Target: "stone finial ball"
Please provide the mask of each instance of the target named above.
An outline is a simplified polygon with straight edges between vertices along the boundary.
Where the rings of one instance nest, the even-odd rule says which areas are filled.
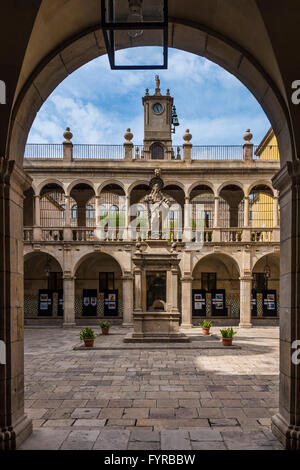
[[[250,129],[247,129],[246,132],[243,137],[246,142],[250,142],[252,140],[253,136],[253,135],[250,131]]]
[[[129,127],[126,131],[126,133],[124,135],[125,140],[129,142],[132,140],[133,136],[132,132],[131,134],[131,130]]]
[[[65,133],[64,131],[63,137],[64,137],[66,142],[70,142],[71,138],[72,140],[73,135],[70,131],[70,129],[71,128],[67,127]]]
[[[185,134],[183,136],[184,141],[188,143],[189,142],[190,142],[192,138],[192,133],[191,135],[189,129],[187,129]]]

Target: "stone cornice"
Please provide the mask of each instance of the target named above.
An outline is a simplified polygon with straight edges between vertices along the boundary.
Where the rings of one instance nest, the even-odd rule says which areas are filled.
[[[274,188],[280,191],[281,198],[286,192],[290,190],[292,186],[298,186],[300,183],[300,161],[297,160],[292,162],[287,162],[284,166],[272,179],[272,184]]]
[[[17,193],[23,197],[23,192],[29,189],[32,183],[32,179],[29,174],[23,171],[23,169],[18,166],[14,160],[5,161],[1,159],[0,164],[0,182],[12,187]]]

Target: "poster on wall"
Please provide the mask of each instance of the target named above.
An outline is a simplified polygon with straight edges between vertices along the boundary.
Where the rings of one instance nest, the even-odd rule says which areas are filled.
[[[277,316],[277,297],[276,290],[265,290],[267,291],[263,291],[263,316],[273,316],[271,317]]]
[[[257,294],[255,289],[252,289],[251,306],[251,315],[253,316],[257,316]]]
[[[95,307],[96,305],[97,307],[97,298],[95,297],[91,297],[90,302],[91,302],[91,306]]]
[[[63,290],[59,290],[58,293],[58,307],[57,312],[58,316],[63,316],[64,305],[63,298]]]
[[[96,316],[97,314],[97,289],[83,289],[83,298],[82,315],[85,316]]]
[[[206,316],[206,291],[204,290],[192,290],[192,315],[197,317]]]
[[[219,290],[213,290],[211,291],[212,305],[212,316],[226,316],[228,315],[228,311],[226,305],[226,297],[225,290],[221,289],[217,289]]]
[[[118,314],[118,290],[107,290],[104,294],[104,316],[117,316]]]
[[[38,315],[41,316],[51,316],[52,314],[52,296],[53,294],[51,290],[41,289],[39,290],[38,299]]]

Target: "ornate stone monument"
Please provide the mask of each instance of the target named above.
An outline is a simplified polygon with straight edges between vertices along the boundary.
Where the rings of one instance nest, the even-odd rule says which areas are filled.
[[[133,313],[133,320],[134,332],[125,338],[123,342],[190,342],[189,338],[179,331],[180,314],[178,310],[178,291],[179,261],[175,243],[171,243],[161,237],[161,220],[159,220],[159,210],[170,208],[170,199],[162,192],[164,184],[160,174],[160,170],[155,170],[155,176],[150,182],[150,192],[143,198],[143,203],[147,206],[149,225],[149,236],[147,242],[137,242],[134,258],[135,305]],[[156,229],[153,231],[153,223]]]

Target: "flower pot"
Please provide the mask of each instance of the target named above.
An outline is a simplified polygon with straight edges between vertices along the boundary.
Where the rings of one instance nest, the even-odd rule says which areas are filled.
[[[94,345],[94,339],[92,338],[88,338],[84,339],[85,348],[86,347],[93,347]]]
[[[202,328],[202,334],[205,335],[209,335],[210,333],[210,328]]]
[[[234,338],[224,338],[223,336],[222,341],[224,346],[232,346],[232,339]]]
[[[104,335],[108,335],[109,333],[109,328],[102,328],[102,334]]]

